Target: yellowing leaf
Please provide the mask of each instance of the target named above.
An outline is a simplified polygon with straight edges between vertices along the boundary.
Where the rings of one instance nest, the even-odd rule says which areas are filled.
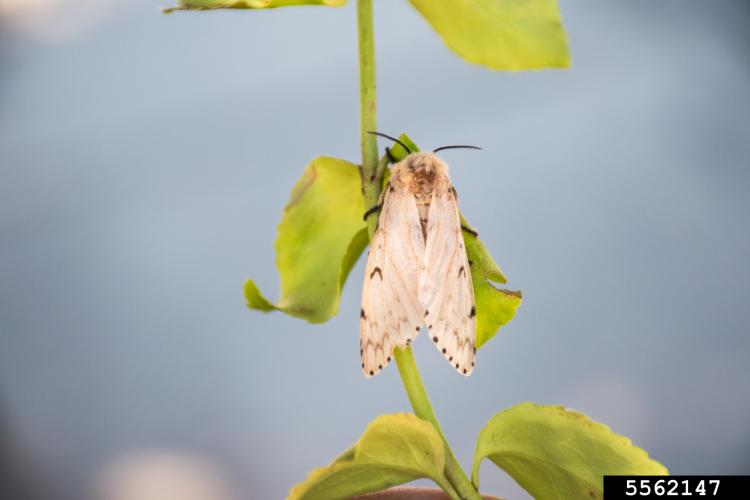
[[[446,488],[450,488],[443,474],[445,463],[445,444],[432,425],[410,414],[382,415],[372,422],[355,445],[329,465],[312,471],[306,480],[293,488],[287,497],[291,500],[331,500],[344,499],[370,492],[378,491],[396,485],[422,478],[427,478]]]
[[[179,6],[163,10],[167,13],[178,10],[204,10],[227,9],[268,9],[286,6],[305,5],[321,5],[325,6],[336,7],[344,5],[347,0],[180,0]]]
[[[481,461],[488,458],[505,471],[531,495],[538,500],[601,499],[603,494],[603,475],[667,475],[668,471],[663,465],[650,458],[644,450],[632,444],[630,440],[613,432],[606,426],[591,420],[583,414],[557,406],[544,406],[531,403],[523,403],[496,414],[480,432],[475,453],[472,476],[474,484],[478,486],[478,474]]]
[[[311,162],[293,189],[279,225],[276,243],[276,263],[281,279],[281,294],[277,304],[273,304],[262,295],[253,281],[249,279],[244,287],[248,307],[266,312],[276,309],[314,323],[325,322],[337,313],[342,288],[351,269],[368,243],[366,226],[363,220],[364,202],[361,192],[361,182],[358,167],[343,160],[327,157],[319,157]]]
[[[463,236],[468,258],[470,264],[475,297],[477,326],[476,335],[476,345],[478,349],[494,336],[500,327],[511,321],[522,301],[522,295],[520,291],[513,291],[497,288],[492,282],[504,284],[507,280],[500,269],[479,237],[464,231]],[[407,151],[397,144],[391,147],[391,154],[396,161],[400,161],[408,155]],[[398,137],[413,152],[419,151],[418,147],[405,133]],[[461,214],[461,223],[466,227],[472,227]],[[383,182],[388,180],[387,174]]]
[[[467,61],[502,70],[519,70],[570,66],[566,36],[560,17],[557,0],[409,0],[413,5],[440,35],[447,46]]]

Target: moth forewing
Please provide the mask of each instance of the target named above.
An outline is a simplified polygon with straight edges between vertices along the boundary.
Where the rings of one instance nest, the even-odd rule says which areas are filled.
[[[377,229],[372,239],[365,272],[360,313],[360,344],[361,366],[365,376],[370,377],[382,370],[391,360],[394,346],[407,346],[416,337],[423,321],[421,305],[418,300],[418,277],[424,255],[424,243],[417,206],[413,196],[399,182],[394,167],[394,175],[383,196],[381,213]]]
[[[372,241],[365,272],[360,317],[360,353],[363,372],[369,377],[379,372],[390,362],[394,346],[404,347],[419,334],[421,324],[428,325],[430,338],[454,368],[464,375],[471,374],[475,363],[475,311],[470,269],[463,241],[456,193],[447,174],[447,166],[432,153],[414,153],[393,167],[390,181],[383,194],[380,219]]]
[[[424,263],[419,286],[420,301],[425,309],[425,320],[428,326],[430,338],[437,348],[455,369],[463,375],[471,375],[475,364],[475,346],[476,312],[470,268],[464,244],[457,202],[457,195],[445,171],[438,177],[433,191],[428,214]]]

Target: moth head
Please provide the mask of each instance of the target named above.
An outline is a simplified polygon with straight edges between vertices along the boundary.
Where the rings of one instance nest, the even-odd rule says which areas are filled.
[[[433,177],[438,173],[447,173],[448,167],[438,156],[430,152],[417,152],[410,154],[401,161],[399,165],[413,175],[423,177]]]
[[[447,165],[443,162],[435,155],[438,151],[450,149],[473,149],[480,150],[481,148],[477,146],[465,145],[455,145],[443,146],[435,149],[432,153],[426,152],[412,152],[410,148],[403,142],[396,138],[376,131],[368,131],[367,133],[388,139],[400,145],[409,155],[403,159],[394,167],[394,171],[398,171],[407,172],[415,176],[432,180],[437,173],[447,173]]]

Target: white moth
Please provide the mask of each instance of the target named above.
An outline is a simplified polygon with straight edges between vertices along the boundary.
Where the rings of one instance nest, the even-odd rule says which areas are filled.
[[[390,180],[381,197],[381,215],[371,243],[363,286],[360,320],[360,352],[363,372],[368,378],[380,372],[391,360],[395,346],[405,347],[418,335],[422,326],[427,326],[430,338],[440,352],[459,373],[470,376],[475,364],[476,310],[470,269],[463,238],[456,193],[449,178],[447,165],[432,153],[412,153],[393,167]]]

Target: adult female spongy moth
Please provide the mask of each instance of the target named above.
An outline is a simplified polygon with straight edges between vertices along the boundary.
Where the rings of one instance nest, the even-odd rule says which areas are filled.
[[[400,143],[410,154],[392,167],[390,180],[384,188],[379,204],[365,214],[365,218],[376,209],[381,211],[377,229],[372,239],[365,273],[360,312],[360,344],[361,366],[366,377],[371,377],[383,369],[392,359],[394,347],[406,347],[419,333],[422,327],[426,326],[431,340],[446,359],[461,375],[471,375],[475,364],[476,310],[470,269],[463,238],[456,192],[449,178],[447,165],[434,153],[442,149],[473,146],[450,146],[436,149],[433,153],[423,152],[413,153],[401,142],[383,134],[378,134]]]

